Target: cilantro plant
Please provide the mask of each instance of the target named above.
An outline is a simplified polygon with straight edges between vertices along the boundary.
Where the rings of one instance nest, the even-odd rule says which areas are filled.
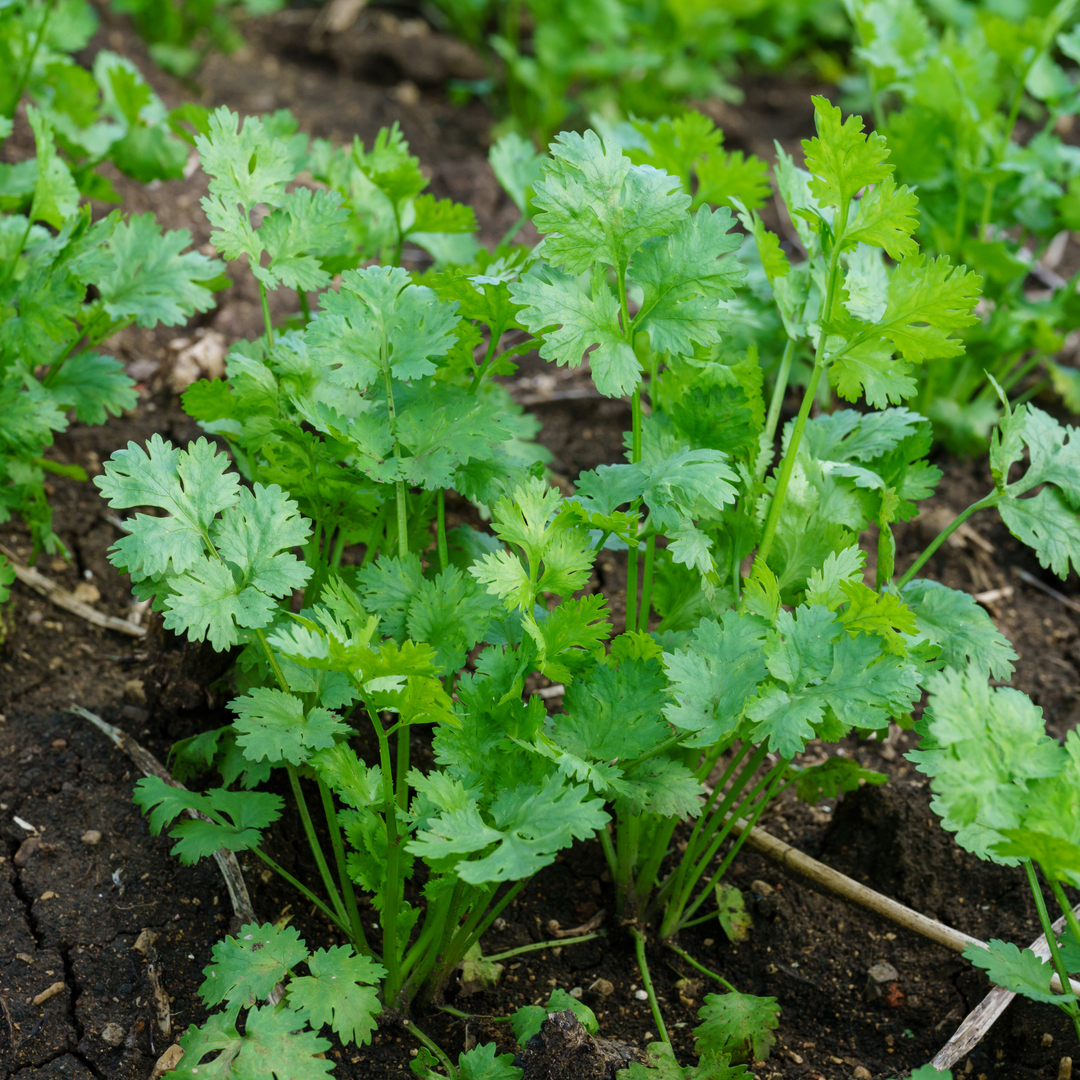
[[[1024,868],[1050,953],[1049,961],[999,938],[965,950],[964,955],[997,985],[1035,1001],[1055,1005],[1071,1018],[1080,1036],[1080,1007],[1069,983],[1069,975],[1080,973],[1080,926],[1062,886],[1080,887],[1080,818],[1075,797],[1080,780],[1080,737],[1071,730],[1063,745],[1045,732],[1042,712],[1025,694],[1008,687],[990,688],[979,672],[946,670],[931,677],[930,702],[917,728],[923,736],[917,749],[908,755],[931,779],[932,807],[961,846],[988,861]],[[1066,921],[1063,934],[1055,934],[1035,868],[1041,870]]]
[[[110,181],[96,167],[109,160],[123,173],[140,181],[180,178],[187,161],[191,136],[187,126],[199,122],[206,110],[189,103],[169,112],[130,60],[106,50],[99,51],[89,72],[69,55],[86,47],[98,24],[97,14],[86,0],[22,0],[0,8],[0,117],[11,118],[25,94],[49,123],[79,192],[107,201],[120,201]],[[26,161],[5,177],[0,199],[7,208],[31,196],[35,185],[32,163]]]
[[[150,55],[159,66],[177,76],[186,77],[194,74],[212,48],[229,54],[243,45],[243,39],[235,25],[236,16],[249,17],[272,13],[283,7],[283,0],[109,0],[113,12],[130,15],[138,32],[148,43]]]
[[[850,0],[848,7],[856,32],[864,88],[872,103],[878,131],[888,137],[897,179],[919,189],[920,206],[919,242],[925,251],[964,261],[983,277],[985,315],[962,332],[966,351],[921,372],[918,403],[949,447],[960,452],[982,452],[999,414],[992,376],[1020,404],[1052,386],[1075,411],[1080,405],[1080,375],[1052,359],[1080,323],[1075,277],[1069,282],[1037,264],[1079,224],[1080,154],[1058,134],[1073,120],[1080,102],[1075,81],[1056,58],[1080,59],[1075,2],[1064,0],[1046,12],[1025,6],[1007,16],[982,9],[939,33],[913,0]],[[1021,138],[1019,122],[1025,120],[1030,133]],[[1029,287],[1033,268],[1042,280]]]
[[[5,421],[0,432],[0,521],[17,514],[29,525],[34,552],[64,553],[64,546],[53,531],[44,484],[46,471],[86,479],[80,467],[62,465],[45,456],[56,432],[67,430],[71,415],[83,423],[100,424],[136,404],[134,385],[119,361],[98,351],[104,341],[126,326],[176,325],[213,306],[212,288],[223,270],[222,263],[187,249],[192,239],[185,229],[163,233],[150,214],[124,219],[117,211],[93,223],[89,206],[79,206],[80,194],[71,170],[57,152],[54,129],[45,115],[31,105],[26,110],[38,144],[36,158],[14,165],[0,165],[0,185],[13,194],[0,218],[0,395]],[[0,117],[0,139],[11,135],[11,122]]]
[[[931,422],[899,403],[916,392],[914,368],[960,354],[981,283],[973,272],[917,250],[917,197],[894,181],[885,141],[819,97],[804,170],[782,158],[779,187],[810,257],[792,266],[754,211],[754,171],[728,191],[766,270],[790,351],[767,403],[756,348],[734,346],[735,293],[745,278],[731,209],[682,190],[692,170],[700,187],[716,138],[695,119],[639,130],[675,173],[632,160],[615,140],[564,132],[521,194],[544,238],[533,256],[509,247],[415,281],[399,266],[347,268],[305,325],[278,334],[267,317],[263,339],[233,351],[226,380],[193,386],[185,407],[229,442],[247,486],[205,439],[182,451],[158,439],[116,453],[97,483],[114,507],[156,506],[165,516],[136,516],[111,556],[174,630],[222,649],[242,645],[233,722],[179,748],[182,769],[216,767],[223,784],[198,795],[142,780],[136,798],[189,861],[224,847],[252,851],[314,902],[358,954],[381,964],[380,1001],[391,1010],[439,1000],[453,968],[476,955],[484,931],[534,874],[574,841],[599,835],[664,1043],[667,1031],[647,974],[646,930],[673,946],[680,929],[710,918],[715,888],[751,825],[787,786],[810,801],[879,777],[838,756],[810,769],[791,764],[807,743],[903,725],[935,670],[1007,678],[1016,655],[970,596],[913,577],[956,522],[896,581],[892,524],[912,518],[941,475],[929,462]],[[218,111],[199,146],[213,179],[207,206],[221,251],[248,260],[263,289],[328,277],[307,221],[341,220],[338,193],[288,192],[296,162],[261,123]],[[559,365],[587,365],[599,393],[631,401],[626,461],[581,474],[570,497],[549,486],[520,447],[520,422],[499,403],[490,375],[513,368],[509,329]],[[1060,574],[1080,553],[1074,435],[1028,404],[1005,413],[992,452],[997,488],[961,517],[990,506]],[[726,986],[709,1005],[702,1050],[735,1059],[767,1050],[777,1006]],[[306,883],[272,857],[263,837],[283,808],[278,796],[255,790],[274,768],[284,769],[319,877]],[[591,579],[601,550],[627,550],[628,581],[615,613]],[[779,406],[795,346],[813,357],[799,415],[779,434]],[[491,533],[445,526],[444,492],[468,497],[490,517]],[[430,725],[435,768],[426,776],[411,766],[411,730]],[[536,673],[563,687],[561,709],[551,714],[527,685]],[[811,416],[821,385],[864,407]],[[379,915],[380,941],[367,942],[355,890],[359,887]],[[306,799],[316,791],[330,841],[323,851]],[[877,534],[872,586],[860,542]],[[367,733],[370,760],[351,743],[357,724]],[[746,1030],[724,1043],[718,1034],[737,1019]],[[176,820],[190,806],[210,820]],[[423,896],[410,883],[422,863]],[[272,208],[256,225],[254,204]]]

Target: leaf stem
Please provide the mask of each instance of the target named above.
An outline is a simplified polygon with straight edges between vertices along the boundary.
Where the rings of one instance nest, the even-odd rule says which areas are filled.
[[[758,459],[756,465],[756,476],[758,483],[762,482],[773,459],[773,444],[779,417],[787,387],[796,343],[794,339],[788,338],[781,358],[780,365],[773,391],[765,424],[761,437]]]
[[[302,289],[298,289],[297,294],[302,317],[306,327],[311,321],[311,314],[310,307],[306,291]]]
[[[626,608],[625,631],[630,632],[637,630],[638,584],[638,544],[631,544],[628,557],[628,571],[626,589]],[[632,430],[631,463],[640,462],[642,441],[641,384],[635,386],[631,399],[632,417]],[[632,510],[636,513],[640,505],[640,500],[635,500]],[[620,293],[625,308],[625,288]]]
[[[323,913],[347,938],[350,934],[350,929],[347,923],[342,921],[327,905],[297,879],[259,848],[248,849],[265,862],[273,871],[277,873],[293,887],[303,895]]]
[[[319,870],[326,891],[339,918],[340,922],[348,926],[350,922],[350,918],[337,888],[314,829],[311,817],[300,783],[296,766],[286,761],[286,769],[294,799],[300,814],[305,834]]]
[[[643,986],[648,996],[653,1017],[663,1041],[670,1046],[671,1040],[663,1020],[656,994],[651,980],[645,952],[645,936],[637,927],[631,926],[630,932],[635,942],[635,949]]]
[[[735,987],[723,977],[707,968],[682,949],[672,942],[667,942],[666,947],[677,955],[687,963],[699,971],[722,984],[728,990],[732,992],[737,992]]]
[[[259,289],[261,305],[264,322],[264,327],[268,350],[274,348],[274,338],[273,329],[268,302],[268,297],[265,285],[260,280],[259,285]]]
[[[1048,879],[1052,891],[1065,917],[1067,925],[1076,943],[1080,946],[1080,923],[1072,906],[1069,902],[1059,881]]]
[[[605,936],[599,932],[592,932],[583,935],[534,943],[484,957],[486,961],[495,962],[511,958],[515,956],[555,947],[562,947],[584,942]]]
[[[1070,983],[1067,970],[1063,960],[1041,890],[1032,859],[1025,859],[1024,864],[1027,877],[1035,902],[1038,915],[1048,946],[1052,963],[1060,981],[1063,993],[1070,994]],[[1074,1010],[1068,1010],[1073,1017],[1080,1034],[1080,1022],[1075,1011],[1075,1003],[1069,1002],[1074,1006]],[[1066,901],[1066,911],[1071,910]]]
[[[641,632],[648,633],[649,616],[651,607],[651,596],[653,580],[656,533],[648,537],[646,543],[640,609],[637,626]]]
[[[45,35],[46,28],[55,5],[55,0],[47,0],[41,22],[26,62],[12,93],[10,117],[14,115],[32,71],[33,65]]]
[[[902,589],[925,564],[947,538],[962,524],[977,511],[996,505],[1001,496],[995,491],[966,509],[944,528],[902,576],[896,584],[898,589]]]
[[[458,1080],[458,1072],[444,1051],[428,1036],[410,1020],[406,1018],[402,1020],[403,1028],[434,1054],[447,1073],[449,1080]]]
[[[489,330],[490,337],[488,347],[483,360],[477,369],[469,387],[469,394],[476,393],[493,360],[498,343],[502,335],[503,330],[502,326],[496,332],[496,328],[492,326]]]
[[[445,490],[440,488],[437,493],[437,547],[440,570],[445,571],[449,564],[445,514]]]
[[[359,951],[371,953],[362,925],[352,880],[348,872],[341,829],[332,795],[326,784],[320,778],[318,785],[333,849],[339,879],[344,897],[344,904],[352,932],[353,941]]]

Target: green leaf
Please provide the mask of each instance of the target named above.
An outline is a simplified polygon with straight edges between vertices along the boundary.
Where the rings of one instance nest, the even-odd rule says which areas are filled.
[[[849,634],[863,633],[877,636],[883,641],[886,651],[901,656],[908,654],[903,635],[915,633],[917,619],[898,596],[888,593],[879,593],[859,581],[843,581],[839,587],[848,603],[840,615],[840,623]]]
[[[714,890],[717,906],[718,920],[728,941],[742,941],[747,939],[753,926],[752,916],[746,911],[742,892],[734,885],[719,883]]]
[[[642,369],[634,351],[626,341],[620,327],[618,301],[610,292],[604,291],[593,297],[582,291],[575,278],[547,265],[509,288],[513,302],[523,305],[516,318],[534,334],[553,326],[545,335],[539,354],[561,366],[579,367],[588,349],[590,368],[597,388],[604,396],[617,397],[630,392],[638,383]]]
[[[918,246],[912,235],[918,224],[916,209],[918,198],[904,186],[897,189],[892,176],[886,176],[859,200],[856,216],[844,231],[842,243],[845,249],[860,243],[883,247],[890,257],[897,261],[917,254]]]
[[[179,1042],[185,1053],[180,1066],[174,1072],[176,1080],[247,1080],[270,1078],[277,1080],[321,1080],[333,1071],[334,1061],[318,1056],[331,1048],[331,1043],[308,1030],[298,1031],[299,1018],[290,1010],[267,1005],[250,1009],[246,1015],[244,1036],[240,1036],[235,1029],[236,1012],[232,1010],[211,1018],[202,1028],[192,1028]],[[204,1064],[205,1055],[219,1050],[221,1055]]]
[[[543,179],[535,185],[534,203],[542,212],[533,219],[537,229],[548,234],[540,251],[546,261],[572,275],[581,274],[599,261],[624,270],[632,254],[647,238],[671,234],[685,217],[691,198],[679,190],[679,178],[648,167],[633,165],[615,142],[602,140],[591,130],[582,135],[575,132],[562,132],[550,146],[552,157],[542,164]]]
[[[413,204],[415,220],[408,232],[469,233],[477,231],[478,227],[474,212],[472,208],[449,199],[436,200],[431,194],[424,194],[417,197]]]
[[[157,777],[149,777],[136,782],[133,800],[149,817],[149,826],[153,835],[158,835],[163,828],[187,810],[193,810],[210,817],[210,821],[186,819],[172,829],[170,835],[180,840],[172,851],[186,864],[190,864],[223,848],[230,850],[244,850],[258,845],[261,838],[259,830],[278,819],[283,802],[280,796],[263,792],[236,792],[220,789],[197,793],[174,787]],[[221,824],[222,815],[228,820]]]
[[[242,926],[236,937],[228,937],[213,946],[211,964],[203,970],[207,978],[199,988],[200,995],[209,1007],[223,1002],[248,1004],[268,997],[278,982],[283,980],[292,968],[308,958],[308,950],[296,929],[290,926],[280,928],[270,923],[260,925],[252,923]]]
[[[963,343],[949,336],[952,332],[979,321],[973,310],[980,296],[981,278],[964,267],[954,267],[946,255],[931,260],[920,254],[905,258],[894,270],[890,278],[886,310],[874,328],[874,333],[880,333],[905,360],[915,362],[953,357],[963,354]]]
[[[110,553],[110,561],[130,573],[134,580],[190,570],[202,558],[210,527],[217,513],[238,501],[239,477],[234,473],[225,473],[230,461],[203,437],[183,452],[156,434],[147,442],[147,452],[131,441],[126,449],[115,452],[105,466],[105,473],[93,480],[113,509],[151,505],[167,511],[169,517],[159,518],[138,514],[128,523],[132,533],[117,542]]]
[[[813,96],[818,137],[803,141],[807,168],[812,175],[809,185],[812,194],[822,206],[840,207],[846,204],[865,186],[878,183],[892,174],[894,166],[884,163],[889,154],[884,136],[875,132],[864,136],[862,117],[851,116],[841,123],[841,108],[832,105],[825,97]]]
[[[406,849],[430,862],[487,851],[495,844],[494,850],[479,858],[457,862],[454,870],[461,879],[473,885],[526,878],[552,862],[559,851],[569,846],[574,839],[586,839],[607,823],[608,816],[602,809],[602,801],[588,797],[588,788],[583,785],[566,786],[560,777],[552,776],[540,787],[524,785],[501,793],[491,806],[492,827],[485,824],[475,806],[439,815],[407,845]]]
[[[123,365],[115,359],[92,352],[82,352],[67,359],[51,378],[49,387],[58,403],[75,409],[76,417],[83,424],[105,424],[108,415],[118,416],[126,410],[134,408],[139,398],[134,389],[135,383],[124,371]]]
[[[855,791],[864,783],[879,785],[887,780],[887,775],[862,767],[855,759],[834,756],[817,765],[804,767],[791,766],[796,775],[796,795],[800,800],[813,805],[824,799],[836,798],[839,794]]]
[[[594,594],[580,599],[566,600],[552,611],[541,623],[527,618],[523,626],[537,644],[539,670],[552,680],[570,683],[574,675],[574,668],[588,656],[595,654],[610,632],[609,612],[603,594]]]
[[[546,1004],[542,1006],[536,1005],[521,1007],[511,1015],[511,1023],[517,1043],[524,1047],[529,1040],[539,1032],[543,1023],[551,1013],[570,1010],[590,1035],[596,1035],[600,1029],[594,1011],[561,988],[555,988],[551,993]]]
[[[717,301],[730,299],[745,277],[746,270],[731,254],[739,248],[740,237],[729,232],[734,224],[730,209],[715,210],[701,209],[692,218],[685,216],[673,233],[648,240],[631,260],[628,276],[644,289],[643,301],[633,323],[634,329],[649,334],[652,349],[681,356],[692,355],[695,345],[706,347],[716,344],[729,323],[728,313]]]
[[[984,969],[993,983],[1009,991],[1023,995],[1031,1000],[1055,1004],[1076,1000],[1076,995],[1071,993],[1056,994],[1051,991],[1052,965],[1034,954],[1030,949],[1021,950],[1015,944],[992,938],[985,947],[970,945],[962,953],[977,967]]]
[[[513,1064],[514,1055],[509,1053],[498,1055],[495,1043],[485,1043],[477,1046],[470,1050],[459,1055],[458,1062],[458,1074],[461,1080],[521,1080],[524,1074],[522,1069]]]
[[[53,129],[42,113],[32,105],[27,105],[26,112],[36,143],[37,175],[29,221],[43,221],[59,230],[67,219],[77,211],[79,202],[79,192],[66,163],[56,155]]]
[[[918,640],[927,640],[940,648],[939,660],[944,664],[959,671],[965,670],[969,664],[981,677],[1008,681],[1014,672],[1013,662],[1019,658],[1008,640],[997,628],[987,613],[968,593],[952,589],[928,579],[914,579],[901,590],[903,598],[915,616]]]
[[[753,736],[756,742],[769,738],[771,748],[785,758],[793,757],[816,732],[827,732],[831,740],[852,727],[885,728],[891,717],[908,712],[920,694],[915,666],[894,655],[884,655],[876,640],[863,636],[853,638],[843,632],[840,623],[825,607],[802,605],[793,614],[782,610],[777,617],[777,629],[768,634],[764,650],[770,674],[781,684],[767,687],[746,707],[746,715],[757,723]]]
[[[665,654],[664,658],[674,703],[664,708],[664,715],[677,730],[691,733],[685,743],[692,746],[708,746],[733,733],[738,727],[745,702],[753,697],[758,686],[767,675],[763,649],[766,638],[766,625],[756,616],[725,612],[721,624],[711,619],[703,620],[695,631],[690,648]]]
[[[245,757],[253,761],[265,759],[271,762],[286,760],[297,766],[307,760],[311,750],[327,749],[335,744],[335,736],[347,735],[350,730],[337,715],[324,708],[314,707],[305,714],[303,700],[293,695],[271,688],[255,688],[230,702],[229,707],[237,716],[234,726],[237,732],[237,742],[243,749]]]
[[[285,186],[294,176],[292,158],[287,144],[269,135],[262,120],[252,115],[242,119],[223,105],[209,115],[207,136],[199,135],[195,140],[203,169],[211,178],[209,186],[210,197],[202,201],[211,223],[216,225],[215,217],[223,215],[236,217],[238,204],[246,215],[258,202],[277,207],[285,196]]]
[[[0,604],[6,603],[10,596],[10,586],[16,581],[16,576],[14,568],[7,560],[4,556],[0,555]]]
[[[776,998],[761,997],[730,991],[724,995],[707,994],[697,1015],[704,1022],[694,1029],[696,1051],[702,1056],[710,1052],[728,1055],[734,1061],[752,1061],[766,1058],[776,1039],[774,1032],[778,1025],[780,1010]]]
[[[264,267],[252,262],[252,272],[266,287],[272,288],[280,284],[302,291],[316,291],[329,285],[331,277],[322,267],[317,256],[331,250],[340,243],[341,230],[350,215],[337,191],[313,191],[307,188],[299,188],[281,197],[280,205],[264,218],[258,230],[258,242],[269,255],[268,265]]]
[[[655,1042],[648,1045],[649,1067],[633,1061],[627,1069],[619,1070],[615,1075],[617,1080],[749,1080],[754,1074],[750,1073],[741,1065],[731,1065],[727,1056],[708,1053],[700,1059],[698,1065],[683,1067],[679,1065],[673,1049],[668,1043]]]
[[[367,1045],[377,1025],[375,1020],[383,1008],[373,985],[385,976],[385,969],[368,957],[358,956],[349,945],[318,950],[306,960],[310,976],[293,977],[288,984],[288,1003],[317,1031],[325,1024],[329,1024],[344,1044]]]
[[[133,319],[141,326],[149,328],[161,323],[167,326],[183,324],[195,313],[211,310],[215,304],[213,294],[200,283],[209,281],[224,272],[223,264],[196,251],[181,252],[191,244],[191,236],[187,229],[162,232],[152,214],[144,214],[117,223],[106,246],[113,259],[113,267],[95,280],[105,309],[114,320]]]
[[[330,381],[338,385],[363,390],[388,370],[396,379],[407,380],[432,375],[437,368],[432,359],[445,356],[455,342],[454,330],[457,320],[454,304],[443,303],[431,289],[411,284],[408,273],[398,267],[374,266],[366,269],[345,271],[340,291],[329,290],[321,297],[322,311],[307,330],[306,341],[315,359],[331,368]]]
[[[1067,576],[1070,564],[1080,569],[1080,461],[1080,430],[1062,425],[1034,405],[1024,404],[1003,416],[991,440],[990,461],[998,491],[1003,497],[998,503],[999,512],[1012,534],[1034,549],[1041,565],[1051,569],[1062,578]],[[1008,482],[1011,467],[1022,459],[1025,445],[1029,453],[1029,466],[1023,475],[1012,483]],[[1033,496],[1019,498],[1040,484],[1046,485]]]
[[[497,139],[489,151],[489,162],[498,181],[510,197],[521,214],[525,214],[536,183],[540,178],[544,156],[536,152],[531,141],[514,132],[509,132]]]

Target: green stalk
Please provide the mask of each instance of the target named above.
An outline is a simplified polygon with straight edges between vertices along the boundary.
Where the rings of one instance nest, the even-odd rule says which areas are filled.
[[[403,480],[398,480],[395,484],[398,536],[398,544],[399,558],[404,559],[408,553],[407,516],[405,486]],[[389,358],[384,344],[383,351],[384,378],[387,398],[389,425],[394,444],[395,458],[400,462],[401,452],[396,433],[396,411],[392,387],[392,377],[389,367]]]
[[[690,918],[713,892],[716,885],[733,862],[749,835],[751,830],[774,799],[789,761],[782,759],[777,765],[773,781],[765,795],[755,804],[752,812],[746,820],[746,826],[740,833],[714,873],[695,899],[685,910],[676,927],[675,932],[682,928],[683,920]],[[709,859],[704,861],[698,880],[724,838],[720,837],[714,844]],[[733,827],[739,815],[737,811],[732,816],[729,823]],[[739,808],[740,812],[746,804],[747,799]]]
[[[1072,906],[1069,902],[1060,883],[1055,880],[1049,880],[1050,887],[1065,917],[1067,925],[1075,941],[1080,945],[1080,923]]]
[[[794,339],[788,338],[782,355],[779,369],[761,439],[761,445],[756,467],[756,478],[759,483],[763,481],[768,468],[773,458],[773,444],[784,397],[786,393],[796,343]]]
[[[663,885],[657,897],[657,903],[662,903],[671,895],[684,898],[676,905],[681,908],[693,887],[693,881],[687,887],[686,880],[698,851],[708,847],[712,837],[728,816],[730,811],[768,753],[766,744],[759,745],[750,759],[741,769],[730,790],[724,793],[724,787],[749,750],[750,743],[743,743],[738,753],[733,758],[695,823],[685,851],[673,875]],[[715,810],[709,808],[722,795],[722,800]]]
[[[260,298],[262,311],[264,322],[264,328],[267,341],[267,348],[271,350],[274,346],[274,339],[273,330],[269,308],[267,291],[263,283],[260,280],[259,285]]]
[[[449,564],[445,514],[445,490],[440,488],[437,493],[437,546],[440,569],[445,572]]]
[[[515,956],[556,947],[562,947],[585,942],[598,938],[605,935],[598,932],[592,932],[585,934],[567,938],[550,940],[519,947],[484,957],[491,962],[496,962],[511,958]]]
[[[437,1058],[442,1066],[446,1070],[449,1080],[458,1080],[459,1073],[443,1050],[409,1019],[402,1019],[402,1026]]]
[[[385,985],[385,1002],[392,1007],[396,1006],[401,983],[401,959],[399,955],[397,936],[397,919],[399,900],[399,838],[397,830],[397,805],[395,797],[393,769],[388,739],[378,714],[368,704],[368,712],[379,742],[385,812],[385,823],[387,843],[386,882],[381,918],[383,929],[383,962],[387,969]]]
[[[628,573],[626,591],[626,632],[637,630],[638,556],[638,545],[631,545],[628,558]],[[631,455],[632,463],[640,462],[642,438],[641,390],[640,382],[634,389],[631,400],[632,412],[632,444]],[[638,499],[631,509],[636,512],[641,503]],[[625,295],[622,302],[625,309]]]
[[[822,377],[828,365],[825,350],[828,335],[824,328],[831,317],[839,273],[840,244],[834,241],[829,263],[825,301],[822,311],[822,326],[815,355],[814,367],[804,395],[781,467],[755,561],[766,565],[803,434]],[[845,231],[848,207],[847,202],[841,207],[839,224],[835,237],[837,242]]]
[[[472,946],[479,941],[502,911],[512,902],[532,878],[527,878],[514,883],[493,907],[491,903],[498,886],[494,887],[483,902],[475,904],[466,922],[459,932],[455,934],[448,952],[447,962],[451,968],[456,966]]]
[[[55,5],[55,0],[47,0],[43,17],[23,70],[14,88],[11,106],[13,115],[21,99],[32,70],[35,59],[45,35],[45,31]]]
[[[723,977],[707,968],[678,946],[671,942],[667,942],[666,947],[677,955],[687,963],[699,971],[722,984],[729,992],[737,992],[735,987]]]
[[[296,766],[286,761],[286,769],[295,802],[301,818],[305,834],[319,870],[327,894],[341,922],[349,926],[351,920],[339,893],[315,832],[312,820],[300,784]]]
[[[17,248],[14,253],[12,260],[7,269],[3,281],[0,281],[0,290],[2,290],[8,285],[12,278],[16,269],[19,257],[26,245],[33,222],[33,207],[28,214],[27,224]]]
[[[350,937],[350,928],[347,922],[343,922],[327,905],[297,879],[256,846],[250,850],[320,910],[346,937]]]
[[[410,764],[410,736],[411,726],[406,724],[399,724],[397,733],[396,748],[397,790],[396,797],[397,805],[403,812],[407,810],[408,802],[409,783],[407,778]]]
[[[304,324],[306,326],[311,322],[311,314],[310,307],[306,291],[302,289],[298,289],[297,294]]]
[[[408,950],[402,962],[401,968],[403,978],[407,978],[419,962],[424,959],[433,941],[438,941],[442,939],[446,923],[450,912],[459,898],[462,883],[459,878],[453,889],[440,895],[434,902],[428,902],[424,925],[420,933]]]
[[[938,535],[897,582],[897,588],[901,589],[907,584],[951,534],[962,524],[977,511],[996,505],[1000,497],[999,493],[995,491],[981,500],[971,505],[965,510],[946,527]]]
[[[348,872],[341,829],[331,792],[323,781],[319,780],[318,785],[333,849],[338,876],[344,896],[344,905],[352,931],[352,939],[358,950],[366,953],[370,951],[362,925],[352,880]]]
[[[1049,949],[1053,966],[1061,984],[1063,993],[1070,993],[1070,983],[1067,970],[1062,957],[1036,874],[1032,860],[1024,859],[1025,870],[1035,902],[1039,918]],[[1062,1006],[1073,1019],[1078,1035],[1080,1035],[1080,1012],[1074,1002],[1061,1002]],[[1072,911],[1066,899],[1066,911]]]
[[[1028,374],[1042,362],[1043,356],[1042,352],[1037,352],[1001,382],[1002,390],[1007,393]],[[988,388],[992,393],[993,387]]]
[[[651,606],[656,534],[654,533],[647,538],[644,563],[640,610],[637,626],[641,632],[647,633]]]
[[[616,879],[617,869],[617,858],[613,842],[610,834],[606,826],[598,830],[598,834],[608,867],[613,879]]]
[[[493,359],[499,341],[502,335],[502,327],[497,332],[495,327],[491,327],[489,344],[482,362],[477,369],[469,388],[469,394],[475,394],[488,370]]]
[[[526,209],[506,233],[500,242],[500,246],[504,246],[510,244],[513,239],[524,225],[530,220],[530,215]]]
[[[659,1005],[649,972],[645,951],[645,937],[637,927],[631,927],[630,932],[634,939],[636,955],[643,986],[648,996],[651,1010],[660,1035],[664,1042],[671,1046],[671,1040],[663,1020]]]

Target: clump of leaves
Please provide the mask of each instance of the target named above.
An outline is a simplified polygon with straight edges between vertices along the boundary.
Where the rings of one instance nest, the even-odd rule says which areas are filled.
[[[65,553],[53,529],[44,484],[46,471],[86,480],[82,469],[57,462],[45,455],[57,432],[66,431],[72,414],[81,423],[100,424],[136,404],[134,383],[118,360],[97,351],[104,341],[126,326],[176,325],[213,306],[213,290],[223,269],[222,264],[188,248],[192,239],[186,230],[163,232],[150,214],[123,219],[117,211],[95,222],[81,198],[71,170],[57,152],[54,127],[32,104],[26,110],[38,144],[36,158],[17,165],[0,165],[0,178],[19,177],[9,188],[28,184],[27,200],[14,198],[15,210],[0,217],[0,399],[6,420],[0,433],[0,522],[17,513],[30,527],[34,552]],[[0,116],[0,139],[10,135],[12,123]]]

